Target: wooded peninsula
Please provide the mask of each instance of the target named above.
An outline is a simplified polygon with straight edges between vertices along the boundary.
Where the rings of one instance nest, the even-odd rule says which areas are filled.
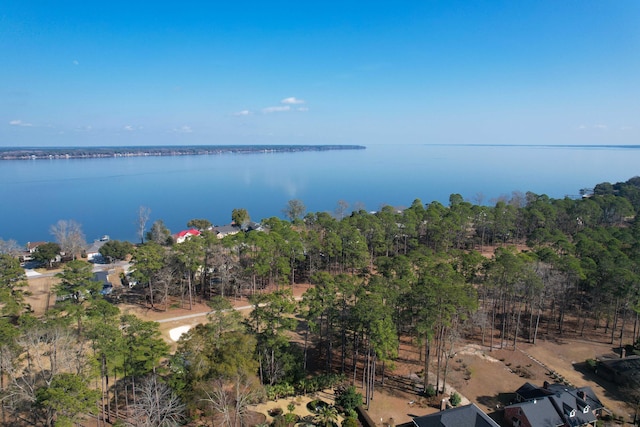
[[[365,149],[365,146],[355,145],[201,145],[196,146],[136,146],[114,147],[57,147],[53,148],[41,147],[17,148],[18,147],[0,148],[0,160],[66,159],[122,157],[158,156],[212,155],[229,154],[285,153],[315,151],[344,150],[354,150]]]

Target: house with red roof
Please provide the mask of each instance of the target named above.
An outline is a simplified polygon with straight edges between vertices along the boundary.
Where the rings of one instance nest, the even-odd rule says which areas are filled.
[[[181,243],[188,239],[189,239],[193,236],[198,236],[202,233],[198,230],[193,228],[192,229],[184,230],[177,233],[173,235],[173,238],[176,243]]]

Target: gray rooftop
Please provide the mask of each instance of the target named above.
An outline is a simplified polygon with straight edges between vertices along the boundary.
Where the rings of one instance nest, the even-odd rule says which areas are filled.
[[[558,413],[550,399],[546,398],[541,399],[536,399],[511,406],[518,406],[532,426],[541,427],[556,427],[564,425],[564,421]]]
[[[474,404],[468,405],[442,411],[438,413],[414,418],[413,421],[416,427],[498,427],[500,426]]]
[[[581,426],[594,423],[596,419],[593,411],[602,408],[602,404],[597,398],[591,387],[570,388],[562,384],[546,384],[545,387],[537,388],[548,395],[537,397],[524,402],[511,405],[507,408],[518,408],[531,425],[536,427]],[[535,395],[535,386],[527,382],[518,390],[528,395]]]

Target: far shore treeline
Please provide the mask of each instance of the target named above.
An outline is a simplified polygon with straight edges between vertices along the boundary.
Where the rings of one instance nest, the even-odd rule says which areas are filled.
[[[129,157],[144,156],[166,156],[231,154],[246,154],[272,152],[291,152],[364,149],[367,147],[357,145],[199,145],[195,146],[137,146],[115,147],[57,147],[53,148],[35,147],[20,148],[16,147],[0,148],[0,160],[58,159],[75,158]]]
[[[108,292],[93,278],[92,267],[78,252],[79,224],[56,224],[58,247],[48,256],[61,268],[52,289],[51,307],[39,314],[31,309],[25,274],[10,242],[0,241],[0,333],[2,424],[18,420],[45,426],[77,423],[89,414],[114,424],[118,419],[137,425],[157,425],[148,420],[161,415],[177,425],[191,421],[204,425],[258,425],[250,404],[330,388],[336,390],[336,407],[315,416],[356,418],[355,406],[373,404],[376,388],[383,386],[399,356],[400,341],[410,346],[421,362],[420,377],[393,385],[415,395],[432,396],[445,393],[451,361],[465,342],[483,345],[487,350],[516,349],[523,343],[570,338],[605,342],[630,354],[640,353],[640,176],[621,183],[599,183],[576,198],[554,199],[542,194],[515,193],[488,206],[466,202],[459,193],[450,195],[448,204],[416,200],[404,211],[386,205],[376,212],[350,208],[346,202],[338,202],[335,212],[307,212],[301,200],[291,200],[283,210],[286,220],[274,217],[255,223],[241,206],[230,213],[235,225],[217,236],[206,219],[190,219],[191,236],[177,241],[160,220],[148,225],[145,209],[140,210],[139,243],[107,241],[99,251],[108,261],[127,260],[133,265],[129,275],[122,275],[122,285]],[[205,323],[190,329],[172,349],[161,337],[159,325],[119,311],[124,302],[155,311],[191,310],[200,302],[212,308]],[[252,310],[245,318],[231,307],[230,298],[247,298]],[[636,405],[640,384],[632,383],[622,395]],[[300,300],[293,297],[295,284],[311,284]],[[297,421],[282,413],[282,426]],[[62,250],[70,260],[57,258]]]

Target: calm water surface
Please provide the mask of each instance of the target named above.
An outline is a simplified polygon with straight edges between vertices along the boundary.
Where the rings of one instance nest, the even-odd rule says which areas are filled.
[[[351,205],[377,211],[381,205],[409,206],[416,197],[426,203],[436,200],[446,204],[451,193],[458,193],[473,203],[481,192],[487,205],[492,199],[515,191],[543,193],[555,198],[578,194],[580,188],[591,187],[598,183],[624,181],[640,173],[640,148],[493,146],[371,145],[366,150],[205,156],[9,161],[0,161],[0,239],[14,239],[23,244],[28,241],[53,240],[48,228],[60,219],[73,219],[82,224],[88,242],[105,234],[115,239],[136,241],[137,208],[142,205],[151,208],[150,223],[161,218],[173,233],[185,228],[189,218],[206,218],[216,225],[229,223],[233,208],[246,208],[253,220],[282,215],[282,210],[290,199],[301,199],[309,211],[334,211],[338,200],[345,200]]]

